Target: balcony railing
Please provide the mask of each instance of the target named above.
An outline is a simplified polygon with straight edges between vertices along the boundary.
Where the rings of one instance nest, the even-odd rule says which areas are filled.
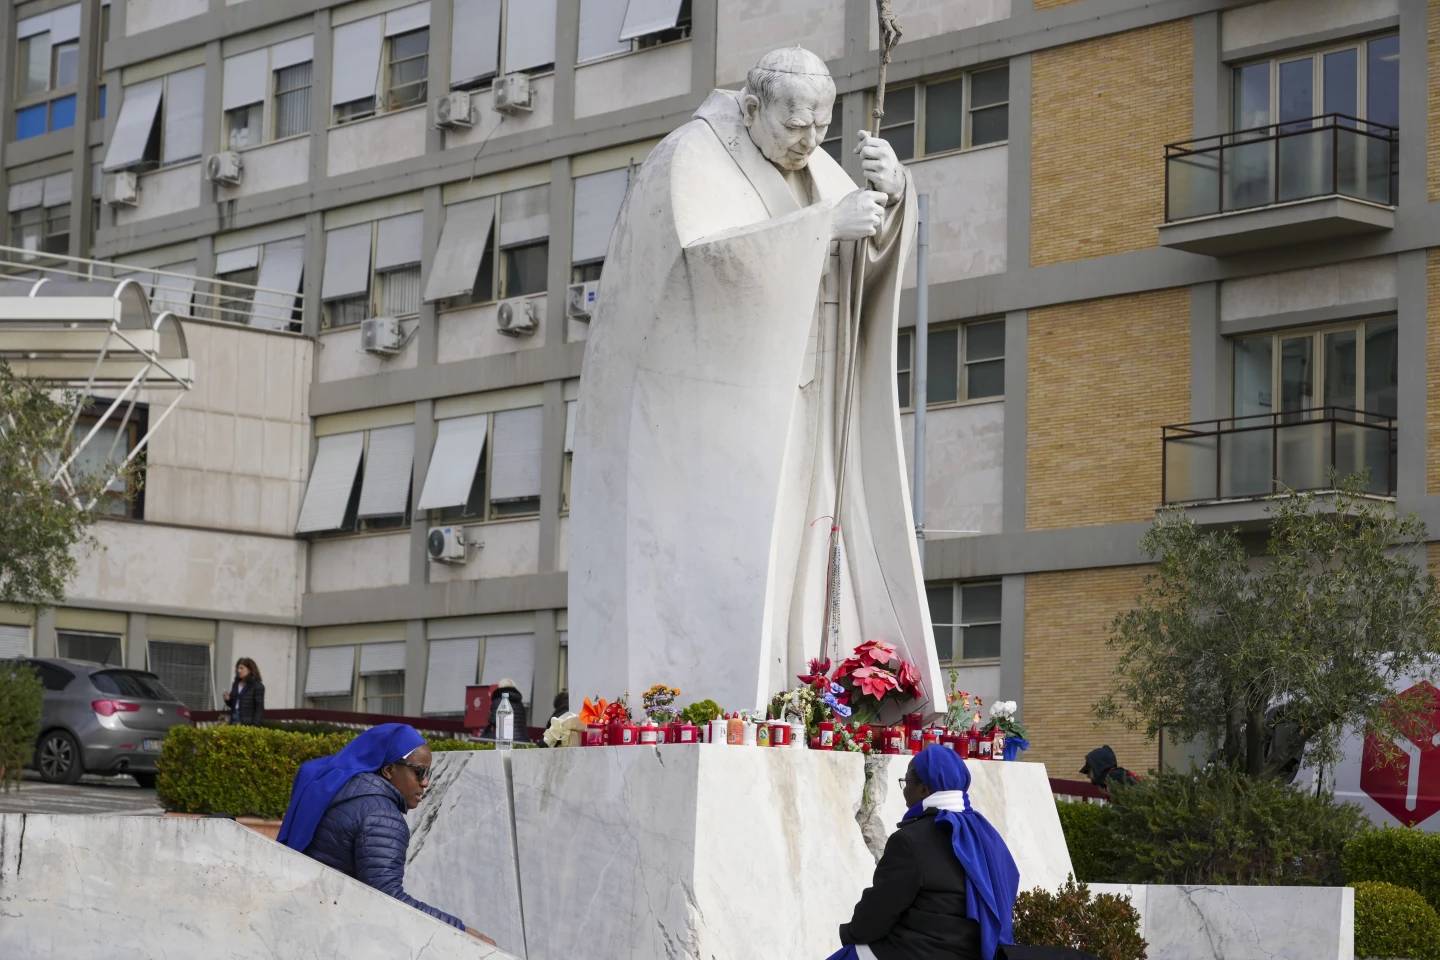
[[[1395,495],[1396,419],[1345,407],[1329,406],[1300,410],[1212,420],[1163,427],[1162,500],[1166,505],[1266,497],[1289,490],[1297,491],[1331,489],[1335,476],[1364,475],[1366,492],[1378,496]]]
[[[1386,206],[1396,205],[1397,197],[1398,128],[1337,113],[1226,133],[1165,146],[1166,182],[1165,221],[1171,222],[1326,196],[1340,196]]]

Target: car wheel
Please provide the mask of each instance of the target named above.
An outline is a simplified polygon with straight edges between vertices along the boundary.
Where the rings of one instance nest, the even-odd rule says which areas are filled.
[[[63,730],[52,730],[42,736],[36,753],[36,767],[45,782],[71,784],[78,782],[83,774],[83,764],[79,744],[72,735]]]
[[[141,772],[132,772],[131,775],[142,789],[154,789],[157,781],[157,774],[152,772],[151,773]]]

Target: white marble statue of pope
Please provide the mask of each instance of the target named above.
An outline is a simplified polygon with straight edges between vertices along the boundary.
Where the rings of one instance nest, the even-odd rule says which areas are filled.
[[[869,188],[861,190],[820,146],[832,121],[836,89],[823,60],[798,46],[768,52],[749,73],[743,91],[715,90],[690,121],[664,138],[638,170],[612,234],[585,361],[576,422],[570,538],[568,684],[573,696],[638,694],[657,681],[680,687],[687,698],[712,698],[728,709],[754,709],[788,686],[825,647],[828,543],[836,499],[846,361],[857,323],[854,392],[840,525],[843,545],[839,655],[870,638],[890,641],[919,671],[929,703],[945,706],[915,541],[896,398],[896,328],[901,276],[915,222],[913,184],[888,143],[861,131],[855,146]],[[867,260],[858,304],[856,247]]]

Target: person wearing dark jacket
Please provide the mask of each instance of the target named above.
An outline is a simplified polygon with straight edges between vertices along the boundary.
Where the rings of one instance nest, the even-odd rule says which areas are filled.
[[[994,960],[998,945],[1011,942],[1013,904],[1018,891],[1019,872],[1004,842],[992,825],[969,805],[970,775],[963,760],[949,747],[929,746],[912,760],[901,782],[908,811],[888,842],[869,886],[856,906],[851,920],[838,929],[843,948],[829,960]]]
[[[1115,751],[1108,745],[1104,745],[1089,752],[1079,773],[1088,776],[1092,785],[1108,789],[1114,783],[1125,785],[1136,783],[1138,778],[1128,770],[1119,766]]]
[[[255,725],[262,722],[264,714],[264,700],[265,690],[258,667],[253,659],[243,656],[237,661],[231,687],[223,696],[229,712],[229,719],[232,724]]]
[[[419,733],[408,724],[392,723],[374,727],[359,735],[337,754],[308,761],[297,772],[290,800],[278,837],[279,842],[459,929],[493,943],[458,918],[408,895],[403,887],[406,853],[410,835],[404,812],[417,806],[430,779],[431,751]]]

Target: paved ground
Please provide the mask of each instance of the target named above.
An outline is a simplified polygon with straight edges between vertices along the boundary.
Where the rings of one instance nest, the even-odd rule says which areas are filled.
[[[157,802],[155,790],[141,789],[130,776],[84,776],[79,784],[71,785],[48,784],[42,781],[32,772],[26,771],[24,781],[18,786],[12,783],[8,792],[0,792],[0,813],[24,812],[31,813],[114,815],[160,815],[162,811]]]

